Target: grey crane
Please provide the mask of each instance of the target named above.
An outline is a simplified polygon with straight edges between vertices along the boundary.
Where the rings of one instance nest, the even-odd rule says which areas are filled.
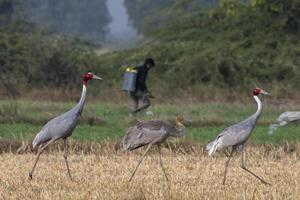
[[[300,121],[300,112],[286,111],[288,112],[285,112],[279,115],[279,117],[277,119],[277,124],[271,124],[269,128],[269,132],[267,133],[272,134],[273,134],[275,130],[281,126],[283,126],[291,122],[293,122]]]
[[[79,122],[84,105],[86,97],[87,88],[87,84],[89,80],[94,79],[103,80],[103,79],[90,72],[83,75],[83,85],[82,92],[80,100],[76,106],[63,114],[56,117],[48,122],[44,126],[34,139],[32,144],[34,148],[39,145],[44,145],[39,151],[36,159],[32,169],[29,173],[29,178],[32,179],[32,176],[39,158],[42,152],[52,143],[62,138],[64,142],[64,158],[66,165],[69,177],[72,181],[72,179],[67,159],[68,150],[67,143],[67,139],[72,133],[75,128]]]
[[[186,135],[186,130],[184,124],[184,118],[181,116],[177,116],[176,123],[177,127],[172,126],[165,122],[160,120],[152,120],[141,122],[139,122],[128,130],[123,140],[123,148],[126,150],[134,150],[146,145],[148,146],[145,151],[139,160],[129,180],[129,182],[131,181],[142,161],[152,145],[157,144],[160,158],[160,165],[167,180],[168,178],[164,168],[161,156],[161,151],[160,144],[164,142],[169,136],[178,137]]]
[[[257,104],[257,111],[252,115],[246,119],[225,129],[217,136],[215,140],[207,145],[207,149],[210,156],[217,151],[225,149],[231,146],[231,150],[225,165],[225,169],[224,173],[223,184],[225,184],[226,178],[227,168],[230,160],[235,150],[241,150],[242,152],[241,168],[257,178],[264,184],[270,184],[258,176],[248,169],[246,167],[244,161],[245,157],[243,149],[244,149],[244,145],[247,140],[250,136],[262,112],[262,105],[261,101],[258,96],[261,94],[269,95],[270,94],[260,88],[255,88],[253,91],[253,96]]]

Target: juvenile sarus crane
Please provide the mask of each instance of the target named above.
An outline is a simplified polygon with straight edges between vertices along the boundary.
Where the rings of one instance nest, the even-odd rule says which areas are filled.
[[[67,139],[72,133],[76,126],[79,122],[84,105],[86,97],[87,88],[87,84],[89,80],[94,79],[102,80],[103,79],[89,72],[83,75],[83,85],[81,97],[79,103],[75,107],[63,114],[49,121],[41,130],[36,136],[32,144],[34,148],[39,145],[44,145],[39,151],[36,159],[32,169],[29,173],[29,177],[31,180],[35,169],[36,165],[41,154],[49,145],[59,139],[63,139],[64,143],[64,158],[66,165],[68,173],[70,179],[72,179],[67,159],[68,150],[67,143]]]
[[[153,120],[141,122],[137,123],[134,127],[130,127],[123,140],[123,148],[126,150],[134,150],[146,145],[148,146],[143,154],[140,158],[137,165],[132,174],[128,182],[130,182],[135,174],[138,168],[151,146],[155,144],[158,145],[158,149],[160,158],[160,165],[167,180],[168,178],[163,165],[161,154],[160,144],[164,142],[169,136],[178,137],[183,136],[187,133],[184,125],[183,126],[184,121],[183,116],[177,116],[176,123],[177,127],[172,126],[165,122],[160,120]]]
[[[281,114],[280,115],[277,119],[277,124],[271,124],[269,128],[269,132],[267,133],[272,134],[273,134],[276,129],[281,126],[283,126],[291,122],[293,122],[300,121],[300,112],[296,112],[289,111],[285,112]]]
[[[246,119],[223,130],[217,137],[214,141],[207,145],[207,149],[210,156],[217,151],[225,149],[231,146],[231,151],[225,164],[225,169],[224,173],[223,184],[225,184],[226,178],[227,168],[230,160],[235,150],[242,150],[241,168],[260,180],[264,184],[270,184],[258,176],[248,169],[246,167],[244,161],[245,156],[243,151],[245,143],[251,134],[262,112],[262,105],[261,101],[258,96],[262,94],[270,95],[267,92],[259,88],[255,88],[253,91],[253,97],[257,104],[257,111],[252,115]]]

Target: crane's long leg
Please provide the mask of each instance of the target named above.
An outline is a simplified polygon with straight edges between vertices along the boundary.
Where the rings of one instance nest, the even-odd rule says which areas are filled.
[[[70,171],[68,162],[67,158],[68,152],[68,148],[67,139],[64,139],[64,158],[67,168],[68,174],[71,181],[72,179],[72,177]]]
[[[226,179],[227,169],[231,158],[235,149],[235,147],[232,147],[231,151],[225,164],[225,168],[223,181],[223,185],[225,185]]]
[[[165,167],[164,169],[161,153],[161,148],[159,144],[158,146],[160,161],[160,165],[167,180],[168,182],[169,180],[165,171]]]
[[[36,167],[36,165],[42,152],[53,142],[57,139],[52,138],[54,139],[52,139],[41,148],[37,156],[36,160],[32,169],[29,173],[29,177],[31,181],[32,177],[32,176]]]
[[[230,153],[227,152],[227,149],[225,149],[224,153],[226,157],[229,157]]]
[[[145,156],[147,152],[148,152],[152,145],[152,143],[150,143],[147,148],[143,154],[140,158],[138,163],[129,180],[129,183],[131,181],[136,172],[138,168]]]
[[[240,167],[255,177],[260,180],[263,184],[270,185],[271,185],[271,184],[267,182],[263,179],[258,176],[251,171],[245,167],[244,160],[244,156],[245,158],[244,150],[242,153],[241,166]]]

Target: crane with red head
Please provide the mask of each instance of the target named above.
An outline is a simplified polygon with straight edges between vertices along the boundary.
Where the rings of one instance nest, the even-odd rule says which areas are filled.
[[[210,156],[211,155],[216,152],[231,147],[231,151],[225,164],[225,169],[223,181],[223,184],[225,184],[228,164],[235,150],[241,150],[243,154],[242,153],[242,157],[241,168],[248,172],[252,175],[259,179],[263,184],[269,184],[264,180],[245,167],[244,160],[245,155],[243,150],[245,142],[247,141],[256,125],[258,120],[261,115],[262,111],[262,103],[259,97],[261,95],[270,95],[269,93],[260,88],[255,88],[252,93],[252,95],[255,100],[257,104],[257,111],[246,119],[223,130],[216,138],[216,139],[207,145],[207,149]]]
[[[32,169],[29,174],[29,178],[32,179],[32,176],[39,158],[42,152],[52,143],[62,138],[64,142],[64,157],[68,173],[70,180],[72,178],[69,167],[67,158],[68,152],[67,139],[72,133],[75,128],[79,122],[81,115],[85,102],[87,90],[87,83],[92,79],[103,80],[102,78],[90,72],[83,75],[83,81],[82,92],[81,97],[77,105],[70,110],[54,118],[45,124],[41,131],[37,134],[32,143],[34,149],[37,145],[44,145],[39,151],[36,159]]]

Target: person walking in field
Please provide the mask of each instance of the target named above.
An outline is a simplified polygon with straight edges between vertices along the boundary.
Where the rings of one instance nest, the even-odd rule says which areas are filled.
[[[146,109],[150,106],[150,102],[149,98],[150,98],[154,97],[150,94],[148,89],[146,83],[148,72],[149,70],[155,66],[155,61],[151,58],[147,58],[144,62],[144,64],[134,67],[133,69],[137,71],[137,73],[135,85],[135,90],[130,92],[131,106],[131,113],[133,114],[137,113]],[[141,100],[142,104],[139,108],[139,101]]]

